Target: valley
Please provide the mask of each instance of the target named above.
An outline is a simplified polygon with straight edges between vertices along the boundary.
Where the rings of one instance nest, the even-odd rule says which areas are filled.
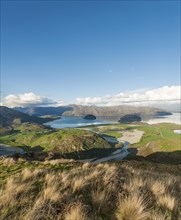
[[[51,219],[64,220],[131,220],[135,218],[143,220],[170,220],[174,219],[179,220],[181,216],[180,187],[181,175],[180,177],[181,161],[181,137],[179,133],[180,125],[172,123],[166,123],[150,124],[143,122],[121,123],[115,122],[104,124],[92,124],[77,128],[54,128],[47,126],[35,116],[20,115],[14,110],[9,109],[5,115],[11,119],[1,125],[0,148],[0,219],[4,220],[8,219],[29,220]]]

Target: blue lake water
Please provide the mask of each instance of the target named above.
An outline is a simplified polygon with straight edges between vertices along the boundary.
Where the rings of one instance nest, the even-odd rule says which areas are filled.
[[[89,120],[84,119],[81,117],[69,117],[61,116],[61,119],[56,120],[48,122],[49,123],[45,123],[45,125],[48,125],[54,128],[74,128],[79,127],[93,125],[108,124],[117,123],[115,122],[103,119]]]
[[[88,120],[84,119],[81,117],[69,117],[61,116],[61,119],[55,120],[44,124],[52,127],[53,128],[73,128],[85,126],[94,125],[108,124],[119,123],[117,122],[119,118],[117,117],[99,117],[98,119],[94,120]],[[181,113],[173,113],[173,115],[165,116],[161,117],[157,117],[150,119],[142,121],[145,122],[149,124],[166,123],[170,123],[181,124]]]

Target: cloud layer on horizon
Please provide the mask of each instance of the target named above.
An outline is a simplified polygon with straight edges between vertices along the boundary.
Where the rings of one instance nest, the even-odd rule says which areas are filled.
[[[109,95],[102,97],[90,97],[82,98],[80,97],[76,99],[77,103],[83,105],[98,105],[111,106],[127,104],[128,105],[138,105],[145,106],[161,104],[165,102],[169,102],[174,104],[176,103],[180,103],[181,95],[181,86],[165,86],[160,88],[154,89],[149,89],[145,90],[133,91],[121,93],[114,95]]]
[[[166,103],[170,103],[172,105],[180,105],[181,93],[181,86],[165,86],[160,88],[154,89],[147,89],[135,91],[124,92],[114,95],[109,95],[102,97],[79,97],[75,100],[74,104],[87,105],[110,106],[122,105],[126,104],[126,105],[149,106],[160,106]],[[49,106],[58,106],[65,105],[65,103],[61,101],[55,101],[46,97],[37,95],[32,92],[28,93],[20,94],[16,95],[12,94],[5,97],[2,104],[9,107],[28,107]]]

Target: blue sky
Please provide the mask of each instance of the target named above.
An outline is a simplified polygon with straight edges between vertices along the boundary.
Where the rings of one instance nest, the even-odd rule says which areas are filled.
[[[2,96],[4,97],[10,94],[22,94],[31,92],[55,100],[63,99],[72,102],[78,97],[93,97],[117,94],[123,92],[147,88],[151,89],[166,86],[180,85],[180,1],[141,1],[1,1],[1,8],[2,15],[1,20],[1,78]]]

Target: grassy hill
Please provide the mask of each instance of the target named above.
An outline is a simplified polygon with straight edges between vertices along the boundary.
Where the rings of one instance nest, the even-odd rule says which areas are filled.
[[[108,163],[95,165],[75,163],[63,163],[59,160],[54,161],[38,162],[31,162],[20,160],[15,160],[11,158],[0,159],[0,168],[2,175],[0,181],[0,219],[5,220],[27,220],[53,219],[62,220],[174,220],[181,220],[181,184],[180,165],[166,165],[153,163],[142,161],[124,161],[116,163]]]
[[[27,146],[32,147],[40,146],[44,152],[52,151],[64,154],[67,153],[79,152],[94,149],[100,148],[103,149],[111,148],[111,145],[101,137],[98,135],[89,131],[77,129],[67,129],[55,131],[53,130],[45,130],[47,129],[39,130],[34,130],[34,126],[31,131],[29,129],[28,131],[23,128],[23,132],[16,132],[12,134],[8,135],[1,136],[0,139],[0,143],[9,144],[7,145],[25,147]],[[20,128],[22,129],[22,124]]]

